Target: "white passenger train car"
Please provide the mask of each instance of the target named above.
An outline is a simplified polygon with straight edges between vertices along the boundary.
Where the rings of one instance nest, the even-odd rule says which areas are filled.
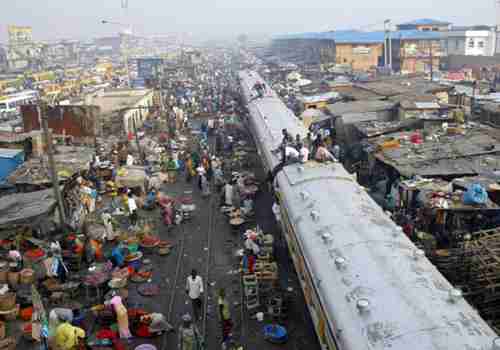
[[[312,161],[303,164],[288,165],[276,175],[274,184],[279,195],[284,232],[316,331],[323,349],[356,350],[369,349],[414,350],[475,350],[500,349],[500,342],[495,333],[489,326],[403,233],[356,181],[340,164],[322,164]],[[306,132],[297,119],[273,93],[254,100],[252,89],[256,80],[263,81],[256,72],[241,71],[239,76],[242,93],[248,104],[250,127],[267,169],[272,170],[279,162],[279,155],[269,152],[279,145],[283,128],[302,135]]]

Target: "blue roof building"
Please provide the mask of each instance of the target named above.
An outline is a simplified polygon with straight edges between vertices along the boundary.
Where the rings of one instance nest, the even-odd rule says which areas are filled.
[[[398,30],[409,30],[430,31],[447,31],[451,28],[451,23],[449,22],[427,18],[423,18],[400,24],[397,27]]]

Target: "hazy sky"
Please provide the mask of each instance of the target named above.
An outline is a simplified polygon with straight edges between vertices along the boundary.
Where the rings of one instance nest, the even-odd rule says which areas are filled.
[[[437,18],[464,25],[473,24],[493,24],[495,20],[494,0],[459,1],[455,0],[350,0],[346,1],[326,0],[157,0],[129,0],[128,19],[124,18],[121,8],[121,0],[3,0],[0,15],[0,42],[6,42],[6,28],[8,24],[29,25],[33,27],[35,39],[40,40],[60,38],[85,38],[115,33],[120,29],[116,26],[99,24],[100,20],[107,19],[131,23],[135,32],[139,34],[160,34],[172,32],[187,32],[196,35],[207,34],[219,36],[235,36],[240,33],[277,33],[355,28],[383,22],[384,18],[390,18],[396,23],[417,18]]]

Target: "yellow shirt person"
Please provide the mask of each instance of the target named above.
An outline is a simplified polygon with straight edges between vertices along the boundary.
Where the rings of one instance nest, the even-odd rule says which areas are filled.
[[[78,344],[80,338],[85,338],[85,332],[82,328],[72,326],[70,323],[65,322],[57,327],[55,334],[55,341],[57,350],[73,350]]]

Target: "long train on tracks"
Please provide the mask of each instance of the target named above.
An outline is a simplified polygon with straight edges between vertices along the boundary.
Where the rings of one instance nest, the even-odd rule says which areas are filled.
[[[286,166],[275,175],[274,184],[280,203],[283,230],[322,349],[357,350],[365,349],[418,350],[500,349],[500,340],[492,329],[415,246],[347,171],[340,163],[327,164],[311,161]],[[266,170],[271,172],[280,162],[280,154],[272,151],[279,147],[282,137],[281,130],[286,129],[294,136],[298,134],[304,137],[308,131],[267,84],[264,96],[259,98],[254,88],[256,83],[266,84],[257,72],[241,71],[239,75],[241,93],[249,111],[248,123]]]

